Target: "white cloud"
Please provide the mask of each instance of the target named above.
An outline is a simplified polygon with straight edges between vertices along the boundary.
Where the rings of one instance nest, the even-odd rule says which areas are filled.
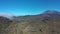
[[[4,14],[6,13],[0,13],[0,16],[3,16],[8,18],[12,18],[14,15],[10,13]]]

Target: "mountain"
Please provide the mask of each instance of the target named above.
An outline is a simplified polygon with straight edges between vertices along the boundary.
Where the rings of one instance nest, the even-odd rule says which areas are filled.
[[[4,32],[2,34],[60,34],[60,12],[57,11],[56,10],[49,10],[44,12],[44,13],[41,14],[38,14],[38,15],[14,16],[14,19],[13,20],[14,22],[10,22],[10,23],[14,23],[14,24],[9,25],[6,29],[4,29]],[[4,22],[3,22],[4,23]],[[14,22],[15,22],[15,23]]]
[[[53,10],[49,10],[47,11],[46,11],[42,14],[35,15],[31,15],[29,16],[30,15],[24,16],[19,16],[15,18],[17,18],[17,22],[18,20],[20,24],[20,29],[25,33],[23,34],[27,33],[25,34],[60,34],[60,26],[59,28],[60,24],[60,12]],[[20,19],[20,20],[19,21],[19,19]]]
[[[13,23],[13,21],[6,17],[2,16],[0,16],[0,34],[1,34],[2,31],[9,26],[11,26],[9,25]]]
[[[27,20],[32,21],[37,20],[38,21],[39,20],[52,18],[59,18],[60,16],[60,12],[53,10],[49,10],[47,11],[46,11],[42,14],[35,15],[31,15],[21,16],[14,17],[16,18],[13,20],[19,21],[23,21]]]

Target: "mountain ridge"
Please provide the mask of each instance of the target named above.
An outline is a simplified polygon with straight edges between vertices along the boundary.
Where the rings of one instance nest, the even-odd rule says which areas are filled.
[[[21,18],[23,20],[27,18],[33,19],[31,18],[34,17],[39,19],[41,17],[48,18],[53,17],[60,16],[60,12],[53,10],[48,10],[44,12],[45,13],[34,15],[29,15],[23,16],[19,16],[15,17],[18,19]],[[52,12],[53,12],[53,13],[52,14]]]

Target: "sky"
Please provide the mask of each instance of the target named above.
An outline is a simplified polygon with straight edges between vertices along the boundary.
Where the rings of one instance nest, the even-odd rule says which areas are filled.
[[[40,14],[47,10],[56,10],[60,11],[60,0],[0,0],[0,14],[4,14],[8,15],[6,14],[11,15],[19,16],[26,15],[33,15]]]

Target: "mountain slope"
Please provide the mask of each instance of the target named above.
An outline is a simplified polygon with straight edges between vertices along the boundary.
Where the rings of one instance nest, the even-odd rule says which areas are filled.
[[[5,29],[9,27],[10,25],[14,23],[13,21],[3,16],[0,16],[0,34],[3,34]],[[5,32],[6,32],[6,31],[5,30]]]
[[[17,22],[19,20],[20,22],[18,23],[19,29],[23,32],[23,34],[60,34],[60,27],[59,26],[60,26],[60,12],[57,12],[57,11],[52,11],[52,10],[49,10],[43,13],[43,14],[33,15],[31,16],[31,15],[30,16],[19,16],[19,18],[18,17],[16,17],[17,18]],[[20,19],[20,20],[19,19]]]
[[[60,34],[60,12],[54,10],[49,10],[43,13],[43,14],[38,14],[38,15],[31,15],[29,16],[28,14],[27,16],[18,16],[13,19],[14,22],[16,22],[14,25],[13,24],[10,25],[4,30],[7,31],[5,34]],[[7,31],[8,29],[9,31]],[[4,33],[3,34],[4,34]]]

